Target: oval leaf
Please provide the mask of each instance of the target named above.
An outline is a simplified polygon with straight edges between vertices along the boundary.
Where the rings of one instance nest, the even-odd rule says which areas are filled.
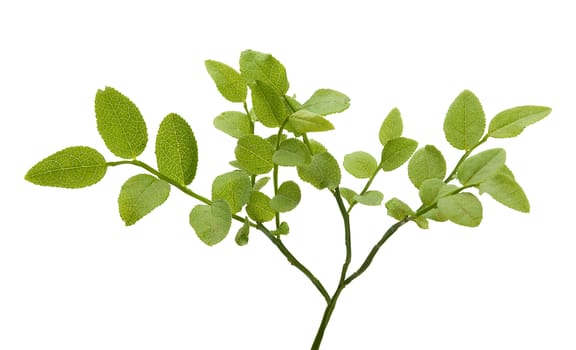
[[[256,135],[246,135],[238,140],[235,150],[235,156],[241,167],[251,174],[255,175],[268,173],[274,166],[272,159],[274,152],[274,147],[266,140]]]
[[[248,216],[258,223],[265,222],[272,220],[275,216],[275,211],[271,208],[270,203],[271,199],[265,194],[261,192],[257,191],[252,191],[246,210]]]
[[[159,171],[179,183],[185,185],[190,184],[195,177],[198,163],[198,152],[197,143],[193,132],[189,125],[183,118],[176,114],[172,113],[165,117],[160,125],[156,140],[155,152]]]
[[[257,80],[262,81],[272,87],[282,96],[286,94],[289,88],[289,84],[284,66],[276,59],[272,55],[259,52],[252,50],[246,50],[241,53],[240,60],[240,73],[249,85],[251,85]]]
[[[391,140],[395,138],[400,137],[403,131],[403,123],[400,111],[396,108],[392,109],[384,120],[380,128],[379,133],[379,137],[380,143],[384,146]]]
[[[346,171],[352,175],[357,178],[369,178],[376,172],[378,168],[378,164],[375,158],[370,155],[369,153],[361,151],[357,151],[346,155],[344,157],[343,165]]]
[[[252,189],[252,185],[250,176],[246,172],[237,170],[217,176],[212,183],[212,201],[223,200],[227,202],[231,209],[232,213],[236,213],[240,211],[245,204],[248,203]]]
[[[481,193],[486,192],[493,198],[500,203],[508,207],[527,214],[530,210],[529,200],[521,187],[514,179],[515,178],[502,174],[497,174],[480,184],[479,189]]]
[[[444,130],[446,138],[453,147],[463,150],[469,150],[477,145],[484,132],[486,122],[485,115],[479,100],[472,92],[464,89],[450,106],[444,121]]]
[[[194,207],[190,213],[189,218],[190,225],[192,226],[200,240],[209,246],[212,246],[222,241],[227,235],[230,229],[232,220],[232,214],[230,208],[226,202],[222,200],[218,200],[209,205],[198,205]]]
[[[276,90],[264,82],[257,80],[251,85],[251,94],[253,106],[253,110],[258,120],[264,125],[271,128],[281,126],[288,116],[283,100]]]
[[[385,171],[391,171],[396,169],[408,161],[416,149],[419,142],[408,138],[401,137],[397,137],[387,142],[382,151],[381,162],[381,168]]]
[[[37,185],[68,188],[83,188],[94,184],[100,181],[104,176],[107,169],[107,165],[103,156],[97,151],[89,147],[81,146],[75,146],[64,149],[53,154],[42,160],[32,167],[25,176],[26,180]]]
[[[318,189],[327,188],[333,190],[340,184],[341,178],[341,172],[337,161],[329,152],[321,152],[320,153],[314,154],[311,161],[308,165],[297,167],[297,171],[300,178],[304,181],[309,183]]]
[[[247,93],[247,87],[246,82],[239,72],[227,65],[223,63],[211,60],[206,60],[205,65],[208,72],[215,83],[219,92],[221,93],[224,98],[231,102],[242,102],[246,101]]]
[[[235,241],[239,246],[243,246],[249,243],[249,235],[250,227],[249,222],[247,217],[239,230],[238,231],[235,237]]]
[[[411,181],[418,189],[424,180],[432,178],[442,179],[446,174],[446,163],[444,158],[440,151],[435,147],[431,145],[428,145],[415,152],[408,164],[408,174]]]
[[[430,205],[436,202],[440,198],[448,194],[453,191],[457,190],[457,186],[449,184],[444,183],[441,179],[433,178],[423,181],[419,189],[419,195],[421,200],[424,205]]]
[[[322,115],[327,115],[344,111],[350,106],[350,99],[344,93],[329,89],[318,89],[300,108]]]
[[[339,189],[341,197],[345,199],[348,203],[350,205],[351,205],[355,202],[356,202],[354,198],[358,195],[356,192],[348,188],[342,187],[339,188]]]
[[[301,141],[293,138],[294,139],[288,139],[282,142],[279,147],[275,152],[272,159],[274,163],[283,166],[296,166],[305,165],[311,162],[311,158],[310,153],[308,149],[305,144]]]
[[[249,117],[244,113],[239,112],[235,111],[227,111],[229,112],[224,112],[216,117],[213,122],[214,126],[219,130],[235,138],[239,138],[246,135],[251,134],[251,123]]]
[[[387,214],[397,220],[402,220],[409,216],[414,214],[413,210],[405,203],[397,198],[393,198],[387,202],[386,202],[385,206],[387,209]]]
[[[118,204],[120,216],[127,226],[132,225],[149,213],[154,209],[164,203],[168,197],[170,192],[170,185],[166,182],[148,174],[139,174],[128,179],[122,186],[118,199]]]
[[[451,221],[459,225],[471,227],[475,227],[479,225],[482,219],[482,206],[479,200],[472,193],[459,193],[450,196],[444,197],[439,200],[437,205],[443,216],[444,216]]]
[[[271,199],[270,203],[270,207],[276,212],[287,212],[293,210],[299,203],[301,199],[301,192],[299,186],[295,182],[291,181],[287,181],[280,185],[278,189],[277,194]]]
[[[498,114],[491,120],[488,131],[488,136],[496,138],[508,138],[517,136],[528,126],[544,118],[551,113],[551,109],[549,107],[539,106],[520,106],[503,111]]]
[[[366,193],[360,195],[356,195],[353,197],[354,201],[355,201],[361,204],[371,206],[377,206],[381,205],[382,202],[384,197],[382,193],[380,191],[372,190],[370,191],[364,192]]]
[[[289,123],[287,126],[287,130],[291,131],[298,135],[300,135],[309,132],[319,132],[333,130],[334,128],[333,124],[331,123],[321,115],[307,110],[302,109],[296,112],[290,116]]]
[[[505,163],[506,157],[505,149],[497,148],[496,149],[492,149],[481,152],[465,160],[458,169],[458,179],[464,186],[480,184],[487,179],[498,173]]]
[[[253,188],[254,191],[259,191],[269,182],[270,178],[271,177],[263,177],[259,179],[254,183]]]
[[[147,130],[145,122],[140,112],[134,103],[125,96],[113,88],[107,86],[104,90],[98,90],[95,100],[95,110],[98,130],[108,149],[117,156],[126,159],[134,159],[144,151],[148,140]]]

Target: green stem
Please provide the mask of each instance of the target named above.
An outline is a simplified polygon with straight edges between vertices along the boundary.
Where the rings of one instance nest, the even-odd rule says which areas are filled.
[[[375,178],[381,169],[382,163],[380,163],[376,169],[370,177],[366,184],[360,193],[360,196],[366,193],[370,187]],[[352,209],[357,203],[355,200],[349,207],[347,212],[348,212],[349,215]]]
[[[463,156],[461,157],[456,165],[452,171],[444,181],[446,183],[450,182],[455,177],[460,166],[468,157],[475,149],[488,140],[488,135],[486,135],[473,147],[465,152]]]

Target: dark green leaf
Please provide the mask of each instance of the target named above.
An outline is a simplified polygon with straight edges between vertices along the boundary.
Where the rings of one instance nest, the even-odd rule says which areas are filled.
[[[411,181],[418,189],[422,182],[427,179],[433,178],[442,179],[446,174],[446,163],[444,157],[438,149],[431,145],[428,145],[416,151],[410,160],[408,166],[408,174]]]
[[[123,185],[119,194],[118,203],[120,216],[127,226],[133,225],[135,223],[154,209],[164,203],[169,196],[170,186],[168,183],[153,176],[145,174],[140,174],[129,178]]]
[[[249,235],[250,227],[249,222],[247,217],[239,230],[238,231],[235,237],[235,241],[239,246],[243,246],[249,243]]]
[[[251,133],[251,129],[250,120],[248,116],[244,113],[233,111],[227,111],[229,112],[224,112],[216,117],[213,122],[214,126],[219,130],[235,138],[239,138],[243,136],[247,135]]]
[[[503,111],[496,115],[491,121],[489,126],[488,135],[495,138],[506,138],[518,136],[526,127],[544,118],[551,113],[551,109],[549,107],[537,106],[520,106]]]
[[[380,191],[373,190],[369,191],[368,191],[361,195],[356,195],[353,197],[354,201],[355,201],[361,204],[371,206],[377,206],[381,205],[382,202],[384,197],[382,193]]]
[[[185,120],[176,114],[172,113],[165,117],[160,125],[156,140],[156,147],[155,151],[159,171],[169,177],[181,184],[190,184],[194,178],[196,173],[198,162],[198,150],[196,140],[193,131]]]
[[[206,60],[205,65],[208,72],[212,78],[223,97],[232,102],[242,102],[246,101],[247,93],[247,87],[246,82],[239,72],[227,65],[223,63],[211,60]]]
[[[496,149],[492,149],[481,152],[465,160],[458,169],[458,179],[464,186],[480,184],[487,179],[498,173],[505,163],[506,157],[505,149],[497,148]]]
[[[530,210],[529,200],[521,187],[513,178],[504,174],[498,174],[490,178],[480,184],[479,189],[481,193],[486,192],[497,201],[506,206],[521,212],[528,213]]]
[[[405,203],[397,198],[393,198],[388,201],[385,205],[387,209],[387,214],[397,220],[402,220],[409,216],[414,214],[413,210]]]
[[[68,188],[80,188],[92,185],[100,181],[106,173],[107,165],[103,156],[97,151],[89,147],[79,146],[74,146],[62,150],[53,154],[42,160],[32,167],[25,176],[26,180],[37,185]]]
[[[276,212],[287,212],[293,210],[299,204],[301,197],[301,192],[298,184],[292,181],[288,181],[281,184],[276,195],[271,199],[270,203],[270,207]]]
[[[381,168],[385,171],[391,171],[396,169],[408,161],[418,146],[418,142],[414,140],[407,138],[402,137],[398,137],[388,141],[385,145],[382,151],[381,162]]]
[[[274,88],[259,80],[256,80],[250,87],[254,113],[255,113],[259,121],[264,125],[271,128],[280,126],[289,115],[281,96]]]
[[[341,174],[338,163],[334,157],[328,152],[322,152],[313,155],[311,162],[307,165],[297,167],[297,171],[299,176],[302,180],[311,184],[318,189],[328,188],[328,189],[333,190],[340,184]]]
[[[396,108],[392,109],[384,120],[380,128],[379,135],[380,143],[384,146],[391,140],[395,138],[400,137],[403,131],[403,123],[400,111]]]
[[[344,111],[350,106],[350,99],[344,94],[334,90],[328,89],[318,89],[300,108],[322,115],[327,115]]]
[[[289,88],[289,84],[284,66],[276,59],[272,55],[250,50],[246,50],[241,53],[240,60],[240,73],[249,85],[252,85],[254,81],[259,80],[264,82],[272,87],[281,95],[285,95]]]
[[[144,151],[148,140],[147,130],[145,122],[140,112],[134,103],[125,96],[116,90],[110,87],[106,87],[105,90],[98,90],[95,100],[95,108],[98,131],[110,151],[117,156],[126,159],[134,159]]]
[[[310,152],[306,146],[303,142],[297,139],[291,138],[293,139],[288,139],[282,142],[279,147],[275,152],[272,159],[276,164],[283,166],[297,166],[309,164],[311,160]]]
[[[378,164],[376,160],[368,152],[358,151],[345,155],[343,163],[345,170],[355,177],[358,178],[369,178],[376,172],[378,168]]]
[[[200,240],[209,246],[212,246],[222,241],[227,235],[231,227],[232,215],[229,205],[224,200],[218,200],[209,205],[198,205],[193,208],[189,216],[190,225],[192,226]]]
[[[272,159],[274,148],[269,142],[257,135],[247,135],[240,138],[237,143],[235,150],[236,159],[243,168],[251,174],[255,175],[268,173],[274,166]]]
[[[252,189],[251,177],[245,172],[240,170],[237,170],[217,176],[212,183],[212,200],[218,200],[220,199],[226,201],[230,206],[232,213],[236,213],[240,211],[245,204],[248,203]]]
[[[331,123],[321,115],[305,110],[299,110],[290,116],[289,125],[287,125],[287,129],[299,135],[309,132],[319,132],[333,130],[334,128],[333,124]]]
[[[469,150],[477,145],[484,132],[486,122],[485,115],[479,100],[471,91],[464,90],[455,100],[449,108],[444,123],[444,130],[446,138],[453,147],[463,150]]]
[[[262,222],[266,222],[274,219],[275,215],[275,211],[271,208],[270,203],[271,199],[265,194],[261,192],[257,191],[252,191],[248,204],[246,208],[246,211],[250,218],[259,223]]]
[[[482,206],[479,200],[471,193],[458,193],[453,195],[440,198],[438,201],[438,208],[444,216],[453,222],[459,225],[471,227],[476,227],[481,223],[482,217]]]

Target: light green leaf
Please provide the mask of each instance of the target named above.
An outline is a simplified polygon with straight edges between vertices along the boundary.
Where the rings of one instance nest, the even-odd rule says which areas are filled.
[[[387,214],[397,220],[402,220],[409,216],[414,214],[413,210],[405,203],[397,198],[393,198],[387,201],[385,205],[387,209]]]
[[[257,135],[247,135],[240,138],[235,149],[235,155],[237,160],[242,167],[251,174],[255,175],[268,173],[274,166],[272,159],[274,148],[269,142]]]
[[[288,139],[282,142],[279,147],[275,152],[272,159],[274,163],[283,166],[297,166],[309,164],[311,160],[310,152],[306,146],[303,142],[297,139],[291,138],[293,139]]]
[[[435,147],[431,145],[426,145],[425,147],[420,149],[413,155],[408,164],[408,175],[412,183],[418,188],[424,180],[432,178],[443,179],[446,174],[446,163],[444,158],[440,151]]]
[[[435,208],[423,214],[423,218],[424,217],[428,219],[440,222],[444,222],[449,220],[448,219],[438,208]]]
[[[107,86],[104,90],[98,90],[95,99],[95,110],[98,130],[108,149],[117,156],[126,159],[134,159],[144,151],[148,140],[147,130],[145,122],[140,112],[134,103],[125,96],[113,88]]]
[[[444,183],[441,179],[432,178],[423,181],[419,189],[419,195],[421,200],[424,205],[430,205],[436,202],[440,198],[448,194],[453,191],[455,191],[458,187],[454,185]]]
[[[471,227],[475,227],[479,225],[482,219],[482,206],[479,200],[471,193],[458,193],[453,195],[440,198],[437,206],[443,215],[451,221],[459,225]]]
[[[270,178],[271,177],[262,177],[256,181],[253,187],[254,192],[255,191],[259,191],[269,182]]]
[[[235,237],[235,241],[239,246],[243,246],[249,243],[249,235],[250,227],[249,223],[248,218],[245,218],[245,220],[243,224],[239,230],[238,231]]]
[[[231,227],[232,215],[229,205],[224,200],[218,200],[209,205],[198,205],[193,208],[189,216],[190,225],[192,226],[200,240],[209,246],[212,246],[222,241],[227,235]]]
[[[384,120],[380,128],[379,133],[379,137],[380,143],[384,146],[391,140],[395,138],[400,137],[403,131],[403,123],[400,111],[396,108],[392,109]]]
[[[384,197],[382,193],[380,191],[373,190],[369,191],[368,191],[361,195],[356,195],[353,197],[354,201],[355,201],[361,204],[371,206],[377,206],[381,205],[382,202]]]
[[[309,139],[309,144],[310,150],[312,154],[313,155],[324,152],[327,152],[327,148],[324,145],[317,141],[312,139]]]
[[[352,175],[357,178],[369,178],[376,172],[378,168],[378,164],[375,158],[368,153],[362,151],[358,151],[345,155],[344,158],[343,165],[346,171]]]
[[[321,115],[307,110],[302,109],[294,113],[290,116],[289,122],[287,126],[287,130],[291,131],[298,135],[300,135],[309,132],[319,132],[333,130],[334,128],[333,124],[331,123]]]
[[[521,212],[528,213],[530,210],[529,200],[521,187],[514,179],[515,178],[502,174],[498,174],[481,183],[479,187],[480,193],[487,193],[497,201],[506,206]]]
[[[169,195],[170,189],[170,185],[166,182],[148,174],[140,174],[129,178],[123,185],[119,194],[118,203],[120,216],[127,226],[132,225],[156,208],[165,202]]]
[[[444,130],[446,138],[453,147],[463,150],[469,150],[476,146],[483,134],[486,124],[485,115],[479,100],[471,91],[464,90],[455,100],[449,108],[444,123]]]
[[[396,169],[408,161],[418,146],[418,142],[414,140],[407,138],[402,137],[398,137],[388,141],[385,145],[382,151],[381,160],[381,168],[385,171],[391,171]]]
[[[252,191],[246,210],[248,216],[258,223],[265,222],[272,220],[275,216],[275,211],[270,207],[270,203],[271,199],[265,194],[261,192],[257,191]]]
[[[216,117],[213,122],[214,126],[219,130],[235,138],[239,138],[243,136],[247,135],[251,133],[250,119],[245,113],[234,111],[228,111],[224,112]]]
[[[550,114],[552,110],[548,107],[540,106],[520,106],[514,108],[508,109],[499,113],[491,120],[488,131],[488,136],[496,138],[508,138],[517,136],[528,126],[544,118]]]
[[[318,89],[300,108],[322,115],[327,115],[344,111],[350,106],[350,99],[344,93],[329,89]]]
[[[259,80],[257,80],[252,84],[250,85],[253,108],[255,114],[260,122],[265,126],[273,128],[282,125],[285,120],[289,115],[281,96],[274,88]]]
[[[342,187],[340,187],[339,190],[342,197],[347,201],[349,205],[351,205],[355,202],[356,202],[354,198],[358,195],[356,192],[348,188]]]
[[[270,207],[276,212],[287,212],[293,210],[299,203],[301,199],[301,192],[298,184],[292,181],[288,181],[281,184],[276,195],[271,199],[270,203]]]
[[[239,72],[227,65],[223,63],[211,60],[206,60],[205,65],[208,72],[215,83],[219,92],[221,93],[224,98],[231,102],[242,102],[246,101],[247,93],[247,87],[246,82]]]
[[[499,172],[501,168],[505,165],[506,155],[505,150],[500,148],[490,149],[479,153],[465,160],[458,169],[458,180],[465,186],[479,184]]]
[[[198,150],[196,140],[193,132],[188,123],[183,118],[176,114],[172,113],[165,117],[161,123],[159,129],[156,139],[156,146],[155,151],[159,171],[169,177],[181,184],[190,184],[195,177],[198,163]]]
[[[97,151],[89,147],[81,146],[73,146],[62,150],[55,153],[42,160],[32,167],[25,175],[26,180],[37,185],[46,186],[68,188],[81,188],[93,185],[101,180],[106,173],[107,167],[106,161],[102,155]]]
[[[231,209],[232,213],[236,213],[240,211],[244,205],[248,203],[252,189],[251,177],[245,172],[240,170],[236,170],[217,176],[212,183],[212,200],[223,200],[227,202]]]
[[[426,217],[421,216],[414,218],[414,222],[416,223],[419,228],[424,229],[429,229],[429,223]]]
[[[281,223],[277,230],[275,230],[271,231],[272,234],[277,236],[280,235],[287,235],[289,232],[289,227],[288,223],[284,222],[281,222]]]
[[[297,167],[297,171],[300,178],[304,181],[309,183],[318,189],[328,188],[328,189],[333,190],[340,184],[341,178],[341,172],[337,161],[329,152],[321,152],[320,153],[314,154],[311,161],[308,165]]]
[[[250,50],[246,50],[241,53],[240,60],[240,73],[249,85],[253,85],[254,81],[259,80],[264,82],[275,89],[282,96],[286,94],[289,88],[289,84],[284,66],[276,59],[272,55]]]

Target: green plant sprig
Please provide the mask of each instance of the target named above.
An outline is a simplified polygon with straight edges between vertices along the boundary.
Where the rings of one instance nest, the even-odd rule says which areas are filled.
[[[513,173],[506,165],[506,152],[501,147],[474,152],[491,138],[509,138],[517,136],[528,126],[546,117],[552,109],[541,106],[521,106],[504,110],[492,118],[488,126],[482,106],[473,92],[465,90],[457,96],[448,109],[443,126],[445,138],[451,146],[464,152],[449,174],[443,154],[433,145],[418,146],[418,141],[403,136],[403,118],[396,107],[384,118],[377,136],[382,147],[379,160],[366,151],[355,151],[344,156],[342,166],[351,176],[366,181],[360,192],[341,186],[341,165],[324,145],[313,139],[308,134],[334,130],[330,115],[348,110],[350,99],[341,92],[325,88],[317,90],[303,103],[288,95],[289,85],[285,67],[272,55],[250,50],[241,52],[238,70],[218,61],[206,60],[206,68],[221,95],[230,102],[240,104],[242,111],[226,111],[214,118],[214,127],[237,140],[231,170],[218,176],[212,181],[211,196],[202,195],[191,189],[198,167],[198,147],[194,133],[185,119],[174,113],[167,115],[160,124],[155,142],[156,168],[138,159],[148,144],[147,126],[136,104],[111,86],[98,91],[95,100],[97,128],[107,148],[120,159],[108,162],[100,152],[88,146],[72,146],[53,154],[34,165],[24,178],[37,185],[81,189],[99,182],[111,166],[132,165],[147,171],[131,177],[123,184],[118,197],[119,214],[126,225],[133,225],[166,201],[173,186],[200,202],[190,210],[189,223],[201,241],[210,246],[220,243],[228,236],[234,221],[240,224],[234,240],[240,247],[248,243],[251,228],[262,232],[287,260],[309,279],[327,303],[311,349],[319,349],[337,302],[343,290],[370,267],[382,246],[405,224],[413,222],[422,229],[429,229],[429,221],[450,221],[462,226],[477,227],[483,219],[482,205],[478,197],[470,191],[486,193],[505,206],[521,212],[530,212],[529,201]],[[285,245],[282,238],[290,232],[290,225],[282,219],[282,214],[296,209],[302,198],[301,186],[295,180],[280,182],[280,175],[285,167],[295,168],[303,185],[330,191],[336,203],[344,231],[345,256],[335,290],[330,294],[321,282]],[[399,169],[407,163],[408,180],[416,187],[421,203],[416,211],[397,197],[385,201],[386,213],[395,220],[374,245],[355,272],[349,270],[353,254],[351,223],[351,210],[358,205],[381,206],[385,195],[371,186],[378,174]],[[262,126],[262,134],[255,134],[257,124]],[[265,223],[273,221],[274,230],[269,229]],[[272,179],[272,190],[265,188]]]

